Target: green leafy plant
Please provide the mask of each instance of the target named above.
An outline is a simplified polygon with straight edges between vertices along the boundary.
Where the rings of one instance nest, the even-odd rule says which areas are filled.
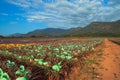
[[[3,71],[0,67],[0,80],[10,80],[10,78],[8,74],[4,72]]]
[[[15,64],[15,63],[9,60],[5,61],[7,62],[7,67],[14,66]]]
[[[24,77],[20,77],[15,80],[29,80]]]
[[[44,64],[43,63],[43,59],[33,59],[40,65]]]
[[[19,70],[18,69],[15,73],[16,75],[20,75],[24,77],[19,77],[15,80],[29,80],[29,77],[28,79],[27,75],[29,72],[30,71],[26,71],[24,66],[22,65],[20,65]]]
[[[59,72],[62,67],[61,64],[61,62],[60,62],[57,64],[52,66],[52,69]]]

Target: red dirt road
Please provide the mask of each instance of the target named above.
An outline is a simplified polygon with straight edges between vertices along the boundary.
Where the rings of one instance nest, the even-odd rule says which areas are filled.
[[[101,80],[120,80],[120,45],[118,45],[112,42],[107,39],[105,39],[103,43],[105,46],[103,49],[103,53],[102,62],[100,64],[102,67],[102,69],[99,69],[99,73],[101,74]]]
[[[74,67],[70,75],[69,74],[69,79],[64,79],[67,80],[120,80],[120,45],[118,45],[112,42],[107,39],[104,39],[103,43],[97,47],[95,49],[95,53],[89,56],[88,59],[94,60],[98,62],[99,64],[100,65],[94,64],[92,65],[95,65],[94,68],[94,72],[98,74],[96,76],[92,71],[88,72],[83,72],[85,71],[80,70],[80,65]],[[92,69],[93,66],[91,65],[92,66],[88,66],[91,67],[91,69],[89,69],[88,67],[84,66],[85,67],[88,69],[85,69],[88,71]],[[100,56],[98,56],[99,53],[103,54]]]

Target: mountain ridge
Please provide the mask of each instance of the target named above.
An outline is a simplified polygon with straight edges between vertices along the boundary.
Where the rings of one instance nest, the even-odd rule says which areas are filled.
[[[88,37],[87,36],[95,37],[94,36],[98,37],[96,36],[100,37],[98,36],[120,36],[120,20],[116,20],[118,21],[108,22],[93,22],[88,25],[84,27],[80,27],[67,29],[53,28],[38,29],[27,33],[28,34],[23,34],[20,36],[27,37],[45,37],[45,36],[49,37],[54,36],[58,37],[73,36],[73,37],[76,36],[80,37],[84,36]],[[13,37],[15,37],[14,35]]]

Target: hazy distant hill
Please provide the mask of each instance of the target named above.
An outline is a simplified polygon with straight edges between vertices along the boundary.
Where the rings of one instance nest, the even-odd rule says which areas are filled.
[[[4,38],[4,36],[0,35],[0,38]]]
[[[42,36],[46,36],[46,35],[42,30],[36,30],[29,32],[23,36],[32,37]]]
[[[46,34],[53,36],[59,36],[65,34],[68,30],[56,28],[48,28],[41,30]]]
[[[120,36],[120,20],[117,21],[113,22],[93,22],[85,27],[83,28],[80,27],[68,29],[67,30],[63,29],[55,28],[49,28],[37,30],[35,30],[23,35],[22,33],[22,35],[18,34],[21,36],[29,37],[33,36],[31,37],[35,37],[39,36],[37,37],[48,36],[87,36],[85,37],[89,36],[93,37],[91,36]]]
[[[25,35],[20,33],[16,33],[11,35],[10,36],[16,37]]]
[[[120,36],[120,19],[119,21],[113,22],[93,22],[80,30],[79,29],[76,31],[74,31],[70,34],[74,34],[75,37],[75,35],[78,36]]]

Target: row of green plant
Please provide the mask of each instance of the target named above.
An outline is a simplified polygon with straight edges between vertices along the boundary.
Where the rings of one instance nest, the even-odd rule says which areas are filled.
[[[19,70],[14,71],[13,75],[14,73],[17,77],[18,76],[15,80],[29,80],[28,76],[27,75],[27,74],[31,74],[31,71],[29,70],[30,71],[26,70],[24,65],[20,65],[18,69]],[[7,72],[5,72],[1,69],[3,68],[0,68],[0,80],[14,80],[12,79],[11,79]],[[6,66],[8,70],[12,67],[15,68],[16,65],[15,62],[13,62],[9,60],[6,61]],[[20,78],[20,76],[21,76],[21,77]]]
[[[102,40],[100,39],[98,40],[94,40],[87,42],[67,42],[63,44],[64,43],[54,44],[46,44],[42,45],[38,44],[34,45],[26,46],[17,47],[6,50],[4,50],[0,51],[0,55],[4,55],[5,57],[5,55],[10,56],[17,59],[17,60],[21,61],[25,60],[27,62],[37,66],[40,68],[45,70],[47,74],[47,75],[51,76],[53,73],[53,75],[58,74],[57,76],[59,76],[59,75],[63,70],[64,72],[64,70],[66,66],[70,66],[72,65],[81,58],[84,54],[88,54],[92,52],[93,50],[94,52],[94,47],[102,42]],[[23,80],[29,80],[28,77],[26,79],[26,74],[29,73],[25,71],[25,67],[22,65],[21,65],[19,70],[14,73],[18,74],[22,74],[23,76],[19,78],[24,78]],[[10,61],[9,59],[7,62],[8,67],[9,66],[13,66],[14,68],[15,63]],[[17,80],[22,80],[20,79],[18,78]],[[51,80],[53,79],[48,79]]]

